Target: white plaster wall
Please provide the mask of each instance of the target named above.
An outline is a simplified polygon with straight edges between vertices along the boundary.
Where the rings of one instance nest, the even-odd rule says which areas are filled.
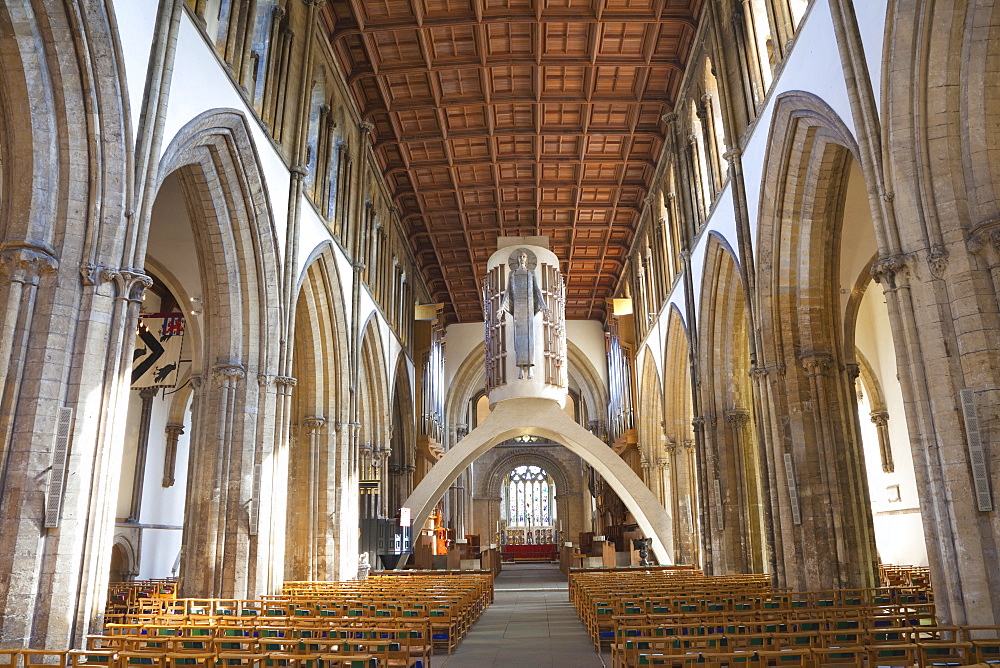
[[[125,88],[128,98],[131,125],[128,139],[134,144],[136,127],[138,123],[142,106],[147,66],[158,4],[157,0],[112,0],[111,3],[117,25],[125,72]]]
[[[567,340],[577,347],[593,365],[605,387],[607,387],[608,380],[606,347],[603,327],[601,323],[593,320],[566,320]]]
[[[853,4],[860,30],[866,59],[869,64],[868,70],[877,106],[881,114],[882,94],[880,94],[882,81],[882,65],[887,12],[887,3],[883,0],[856,0]]]
[[[711,225],[707,225],[696,241],[691,257],[692,275],[695,279],[693,285],[695,294],[700,296],[695,301],[695,316],[700,323],[701,298],[704,288],[704,272],[707,259],[707,250],[709,246],[709,241],[714,234],[720,237],[732,248],[734,253],[738,253],[736,226],[731,184],[727,182],[717,198],[710,220]]]
[[[866,400],[859,408],[859,413],[872,509],[875,523],[876,542],[882,559],[885,563],[924,565],[928,564],[919,508],[919,500],[903,405],[902,391],[896,374],[896,361],[885,299],[880,287],[872,281],[866,290],[860,309],[856,334],[856,345],[872,366],[881,386],[889,416],[888,429],[894,464],[894,473],[886,473],[882,471],[876,428],[869,418],[870,408]],[[889,486],[899,486],[899,501],[890,501]]]
[[[184,411],[185,423],[185,433],[179,437],[176,450],[174,474],[175,482],[171,487],[163,488],[162,483],[166,450],[165,428],[168,422],[169,412],[173,397],[165,392],[173,392],[176,388],[165,388],[154,398],[144,479],[140,523],[179,526],[183,525],[188,465],[189,439],[191,430],[190,417],[190,400]]]
[[[181,544],[181,531],[165,529],[144,529],[142,543],[140,547],[140,570],[138,579],[176,577],[177,573],[173,568],[177,562]]]
[[[857,160],[852,162],[844,205],[843,223],[841,235],[839,291],[841,322],[844,322],[844,315],[856,283],[862,276],[867,274],[868,263],[877,252],[877,243],[863,176]]]
[[[463,323],[450,325],[446,328],[445,361],[445,376],[444,380],[445,386],[451,388],[458,370],[470,355],[477,345],[482,345],[484,338],[484,325],[481,321],[477,323]]]

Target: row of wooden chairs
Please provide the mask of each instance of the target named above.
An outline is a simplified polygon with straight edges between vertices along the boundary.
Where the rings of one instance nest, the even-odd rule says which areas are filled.
[[[900,586],[808,592],[772,589],[762,576],[688,577],[679,574],[650,576],[634,572],[579,574],[570,581],[574,601],[598,649],[610,643],[614,666],[660,665],[669,666],[705,665],[718,666],[926,666],[1000,664],[1000,626],[939,626],[936,621],[932,589],[916,570],[891,570]]]
[[[328,651],[277,658],[272,654],[253,651],[248,652],[230,651],[223,657],[199,657],[189,653],[181,654],[165,653],[134,654],[109,650],[46,650],[0,649],[0,668],[186,668],[190,666],[201,666],[205,667],[228,666],[251,668],[274,668],[280,666],[291,668],[380,668],[391,664],[384,662],[383,652],[372,653],[354,652],[345,644],[343,651],[336,646]]]
[[[346,655],[374,658],[378,666],[399,666],[405,668],[423,668],[429,665],[433,649],[429,622],[425,620],[409,622],[405,625],[386,624],[380,620],[344,620],[341,625],[331,625],[321,628],[298,628],[262,625],[254,627],[192,625],[147,627],[140,633],[120,633],[88,637],[87,651],[112,652],[135,663],[151,663],[163,667],[185,663],[204,665],[240,666],[254,664],[258,655],[265,657],[270,665],[299,665]]]
[[[920,587],[853,589],[812,592],[791,592],[787,590],[773,590],[764,576],[691,577],[678,574],[644,574],[628,571],[619,573],[575,574],[570,583],[574,603],[597,648],[611,642],[620,626],[659,624],[750,622],[779,622],[792,619],[827,618],[857,618],[867,625],[888,626],[932,624],[935,618],[932,592]]]
[[[173,579],[156,579],[150,580],[110,583],[105,611],[105,620],[111,622],[123,621],[130,612],[150,612],[161,609],[164,603],[175,599],[177,592],[177,582]]]
[[[986,659],[976,654],[975,648],[921,644],[902,644],[889,646],[849,646],[801,648],[782,650],[753,650],[730,652],[703,652],[680,655],[673,655],[654,652],[638,652],[629,666],[667,666],[674,668],[693,666],[700,668],[737,668],[745,666],[782,666],[808,668],[828,667],[855,668],[925,668],[940,666],[979,666],[985,668],[997,662],[996,658]],[[988,653],[985,657],[996,656]]]
[[[895,587],[908,586],[916,586],[929,587],[931,583],[929,567],[922,567],[906,565],[901,565],[881,564],[879,567],[880,581],[883,586]]]
[[[613,667],[641,665],[640,655],[670,656],[672,661],[682,663],[694,655],[737,655],[742,659],[755,652],[763,656],[780,658],[780,666],[797,653],[807,655],[811,665],[898,665],[897,660],[904,665],[965,665],[1000,662],[1000,627],[850,627],[815,623],[802,623],[797,630],[766,631],[767,625],[749,625],[722,632],[713,627],[627,629],[612,646]]]
[[[144,604],[105,626],[107,635],[147,636],[151,629],[195,627],[241,628],[258,635],[265,629],[282,629],[291,632],[327,633],[339,625],[350,625],[356,620],[374,620],[384,626],[393,626],[405,630],[423,621],[427,624],[433,645],[451,652],[493,598],[492,572],[474,574],[425,574],[410,576],[373,577],[362,581],[299,583],[289,583],[283,594],[258,600],[238,599],[161,599],[157,606]]]

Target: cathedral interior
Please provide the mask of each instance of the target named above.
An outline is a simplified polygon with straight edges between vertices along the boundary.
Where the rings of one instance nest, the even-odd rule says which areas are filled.
[[[760,576],[772,586],[802,592],[877,587],[882,564],[927,569],[939,624],[1000,626],[1000,2],[974,0],[4,0],[0,5],[0,312],[0,511],[0,648],[75,648],[103,627],[109,587],[129,581],[175,581],[179,597],[254,600],[280,593],[286,582],[348,581],[398,567],[442,568],[455,551],[557,559],[567,549],[586,564],[627,566],[644,538],[654,564],[691,566],[707,576]],[[559,404],[559,415],[512,410],[508,390],[529,387]]]

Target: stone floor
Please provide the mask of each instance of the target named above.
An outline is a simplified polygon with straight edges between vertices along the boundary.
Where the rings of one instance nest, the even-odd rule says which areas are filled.
[[[454,668],[487,666],[529,668],[543,667],[560,668],[596,668],[610,664],[610,657],[596,653],[586,630],[568,599],[566,579],[555,564],[506,564],[495,583],[495,601],[481,616],[451,656],[437,654],[433,659],[433,665]]]

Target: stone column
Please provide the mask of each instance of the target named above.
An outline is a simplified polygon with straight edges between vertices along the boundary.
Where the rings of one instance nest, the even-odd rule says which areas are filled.
[[[242,502],[242,483],[251,479],[251,471],[244,471],[244,446],[239,421],[242,417],[246,388],[246,369],[241,364],[220,363],[212,368],[211,382],[196,392],[197,411],[192,420],[199,426],[191,441],[188,500],[185,510],[185,525],[180,574],[181,596],[239,597],[249,593],[246,567],[235,569],[231,564],[247,562],[246,542],[249,532],[247,509]]]
[[[167,488],[172,486],[175,482],[176,452],[179,438],[184,432],[184,425],[180,424],[168,424],[165,429],[166,437],[166,445],[163,469],[162,487]]]
[[[158,391],[159,387],[153,386],[139,389],[139,394],[141,401],[139,429],[137,444],[136,457],[133,474],[132,489],[129,511],[126,521],[132,523],[139,523],[149,438],[149,433],[152,408],[152,403]]]
[[[738,564],[742,572],[761,572],[763,568],[762,558],[763,548],[759,522],[755,516],[758,512],[760,500],[756,488],[757,473],[751,446],[747,441],[750,414],[746,409],[736,408],[726,412],[726,424],[732,433],[732,443],[735,467],[733,474],[737,478],[732,481],[736,488],[737,501],[734,509],[739,521],[740,548]]]
[[[0,303],[4,304],[3,321],[0,327],[0,360],[5,360],[0,366],[0,492],[5,486],[12,427],[16,411],[15,407],[21,392],[21,385],[28,342],[31,334],[38,286],[43,277],[54,274],[58,265],[52,251],[45,246],[24,241],[8,241],[0,245],[0,278],[6,278],[6,282],[2,283],[4,295],[0,296]]]
[[[297,544],[289,548],[290,553],[304,553],[300,573],[295,573],[293,579],[320,579],[320,558],[319,551],[326,525],[324,508],[320,502],[322,490],[318,489],[317,475],[322,469],[321,437],[327,421],[323,416],[314,415],[303,418],[301,424],[303,437],[308,441],[309,463],[306,479],[298,481],[308,488],[307,506],[303,509],[292,508],[292,513],[303,517],[304,521],[299,523],[305,533],[296,535]]]
[[[888,427],[889,413],[886,411],[872,411],[870,415],[871,422],[876,425],[877,434],[882,467],[885,473],[894,473],[894,465],[889,436]]]

